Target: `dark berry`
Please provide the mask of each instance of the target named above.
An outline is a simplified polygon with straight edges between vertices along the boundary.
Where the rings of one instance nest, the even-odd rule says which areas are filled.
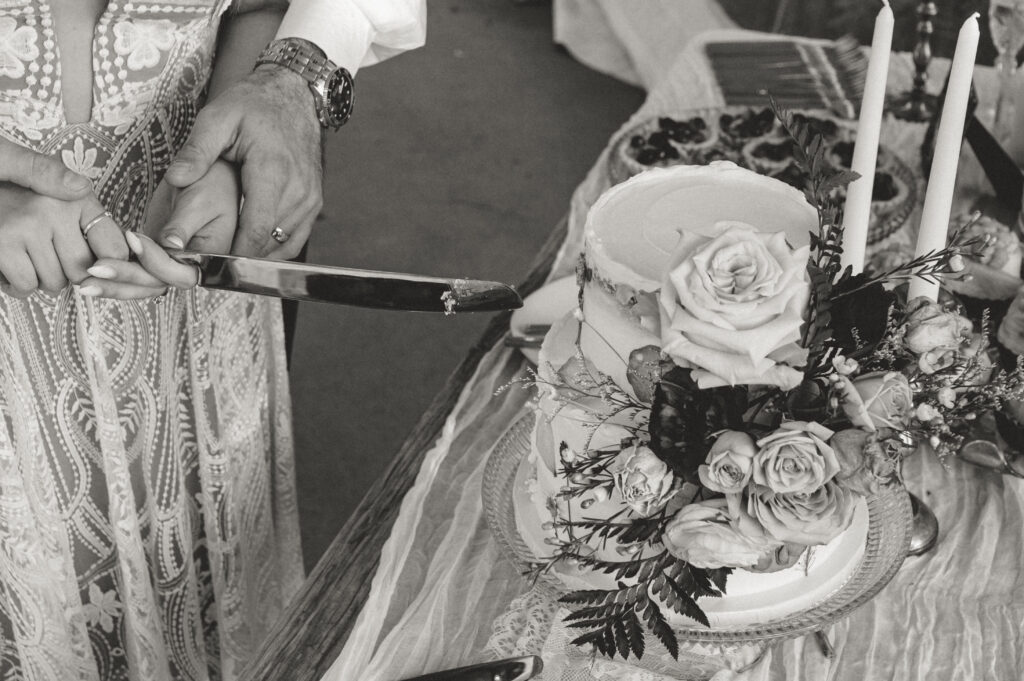
[[[893,178],[889,173],[883,172],[878,172],[875,175],[872,191],[872,201],[877,201],[882,202],[890,200],[898,194],[898,188]]]

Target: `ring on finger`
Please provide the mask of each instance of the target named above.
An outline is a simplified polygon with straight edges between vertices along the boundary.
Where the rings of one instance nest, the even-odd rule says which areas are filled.
[[[281,244],[285,243],[289,239],[289,235],[283,230],[279,227],[275,227],[271,232],[271,237],[276,241]]]
[[[87,238],[90,230],[105,219],[109,219],[114,222],[112,214],[108,211],[104,211],[104,212],[90,220],[83,226],[81,228],[82,235]]]

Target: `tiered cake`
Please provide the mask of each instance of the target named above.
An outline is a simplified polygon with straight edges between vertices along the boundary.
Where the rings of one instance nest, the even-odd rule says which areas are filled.
[[[818,226],[817,213],[800,192],[783,183],[722,161],[705,166],[684,166],[648,171],[608,191],[592,208],[586,224],[585,259],[588,275],[582,288],[582,306],[553,327],[540,351],[537,414],[531,452],[520,469],[515,490],[516,523],[527,545],[540,560],[552,554],[552,548],[568,539],[560,518],[621,518],[628,509],[618,490],[600,490],[582,497],[566,497],[563,461],[625,440],[647,416],[647,411],[616,408],[597,396],[567,394],[556,388],[556,374],[611,378],[619,389],[640,399],[627,374],[631,354],[642,348],[661,345],[658,293],[669,269],[671,256],[682,233],[711,235],[722,222],[748,224],[763,232],[782,232],[792,247],[804,246]],[[868,519],[865,501],[859,500],[850,526],[831,542],[805,550],[795,564],[770,573],[738,569],[729,577],[724,598],[702,598],[700,604],[713,627],[742,627],[775,620],[816,605],[843,585],[855,568],[864,550]],[[567,589],[614,589],[614,580],[607,575],[559,560],[552,571]],[[611,538],[592,541],[589,549],[604,560],[627,560],[636,549]],[[682,624],[681,616],[669,613],[670,622]]]

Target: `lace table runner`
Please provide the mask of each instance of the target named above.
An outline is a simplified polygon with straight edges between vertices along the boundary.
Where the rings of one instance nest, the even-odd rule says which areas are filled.
[[[499,346],[488,352],[453,410],[437,443],[427,454],[414,486],[405,498],[365,606],[342,652],[324,678],[328,681],[391,681],[495,658],[538,653],[545,659],[544,681],[637,680],[706,677],[713,671],[699,666],[717,651],[688,650],[671,675],[659,674],[656,654],[643,666],[595,658],[569,646],[557,605],[531,589],[492,540],[483,518],[480,488],[488,453],[530,399],[528,390],[500,388],[527,375],[516,352]],[[874,600],[828,631],[836,656],[827,660],[813,637],[779,643],[717,674],[716,679],[951,679],[1024,679],[1022,623],[1024,618],[1024,483],[952,461],[946,469],[930,457],[912,457],[904,467],[908,486],[932,507],[942,525],[937,549],[924,557],[907,559],[894,581]],[[658,113],[722,105],[698,39],[681,55],[627,126]],[[607,186],[607,149],[572,198],[567,240],[551,276],[555,278],[572,272],[587,209]],[[916,169],[921,130],[888,125],[884,141]],[[893,58],[890,90],[901,91],[909,87],[912,71],[909,56]],[[733,31],[707,36],[715,40],[764,35]],[[976,172],[963,173],[967,185],[976,180]],[[931,82],[943,82],[938,63]]]

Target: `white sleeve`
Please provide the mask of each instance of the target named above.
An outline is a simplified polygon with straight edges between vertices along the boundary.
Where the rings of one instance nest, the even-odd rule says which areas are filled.
[[[334,63],[347,69],[354,75],[361,66],[369,66],[404,51],[422,46],[425,40],[426,22],[426,0],[290,0],[290,6],[278,30],[277,38],[296,37],[311,41],[321,48]]]

